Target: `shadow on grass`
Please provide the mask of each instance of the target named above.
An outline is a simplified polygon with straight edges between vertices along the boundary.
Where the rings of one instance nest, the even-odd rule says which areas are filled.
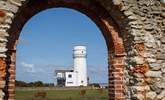
[[[68,98],[64,99],[60,98],[53,98],[53,99],[45,97],[46,98],[40,97],[30,97],[32,98],[23,99],[26,100],[108,100],[108,98],[106,97],[88,97],[74,98]]]

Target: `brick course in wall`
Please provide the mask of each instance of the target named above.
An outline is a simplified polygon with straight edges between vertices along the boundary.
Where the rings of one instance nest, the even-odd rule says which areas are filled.
[[[91,18],[98,26],[101,30],[106,41],[108,49],[109,79],[109,100],[165,100],[165,4],[159,0],[1,0],[0,3],[0,100],[14,100],[15,94],[14,95],[15,85],[15,63],[16,45],[22,28],[25,23],[33,16],[39,12],[46,9],[53,7],[62,7],[71,8],[79,11],[85,14]]]

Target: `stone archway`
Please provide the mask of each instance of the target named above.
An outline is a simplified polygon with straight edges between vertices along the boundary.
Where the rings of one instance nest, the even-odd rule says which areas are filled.
[[[2,87],[5,93],[5,99],[12,100],[14,100],[15,94],[15,66],[16,58],[15,60],[16,54],[16,48],[18,37],[19,39],[20,32],[26,22],[34,15],[41,11],[49,8],[58,7],[64,7],[74,9],[81,12],[86,15],[94,21],[98,26],[102,32],[106,42],[108,49],[108,61],[109,69],[108,67],[109,77],[109,99],[112,100],[123,100],[125,99],[124,94],[124,60],[125,52],[122,38],[120,37],[120,33],[118,25],[116,23],[111,16],[106,10],[106,9],[101,6],[98,2],[94,1],[87,1],[69,0],[71,1],[65,0],[26,0],[28,1],[24,2],[22,6],[16,3],[19,6],[21,6],[16,14],[10,27],[8,31],[9,35],[7,39],[8,40],[7,45],[7,49],[6,56],[7,57],[0,60],[5,64],[3,65],[6,71],[2,72],[5,74],[1,76],[4,81],[6,80],[5,85],[6,83],[5,87]]]
[[[79,11],[90,17],[97,25],[103,33],[108,48],[109,68],[109,94],[110,100],[123,100],[124,98],[128,100],[136,99],[137,100],[149,100],[147,99],[164,100],[165,98],[164,94],[165,92],[165,52],[164,53],[165,45],[165,13],[165,3],[161,0],[0,0],[0,100],[5,96],[5,99],[13,100],[15,95],[14,91],[15,85],[15,60],[16,46],[20,31],[28,19],[38,12],[48,8],[57,7],[62,7],[71,8]]]

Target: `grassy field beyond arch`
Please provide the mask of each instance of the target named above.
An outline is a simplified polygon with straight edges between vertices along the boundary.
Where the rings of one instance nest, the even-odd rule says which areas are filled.
[[[108,90],[104,89],[77,89],[79,88],[74,89],[62,88],[64,89],[48,88],[47,87],[43,88],[42,87],[37,89],[35,88],[30,88],[16,89],[16,100],[108,100]],[[40,90],[45,91],[46,95],[45,97],[40,96],[36,96],[36,95],[39,91]],[[86,94],[85,92],[84,96],[79,93],[83,90],[85,90]]]

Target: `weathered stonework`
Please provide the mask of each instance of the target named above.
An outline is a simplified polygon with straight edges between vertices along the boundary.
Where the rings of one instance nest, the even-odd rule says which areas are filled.
[[[34,14],[50,7],[55,7],[59,6],[72,8],[81,12],[89,16],[100,28],[105,38],[107,44],[109,56],[109,92],[110,100],[165,100],[165,2],[162,0],[81,0],[16,0],[1,0],[0,3],[0,100],[6,99],[10,100],[14,100],[15,69],[15,60],[16,44],[19,37],[19,33],[24,25]]]
[[[165,14],[165,8],[162,3],[158,0],[123,0],[123,5],[122,9],[121,9],[124,13],[130,20],[129,24],[131,28],[130,29],[130,33],[135,36],[134,37],[134,42],[135,46],[131,48],[135,48],[135,51],[130,54],[128,52],[127,59],[133,61],[135,61],[133,60],[139,58],[139,56],[143,58],[138,59],[133,65],[133,62],[128,62],[128,69],[126,70],[133,69],[134,69],[134,72],[139,73],[141,73],[141,77],[145,81],[141,81],[141,85],[140,83],[139,86],[143,87],[143,85],[146,85],[150,87],[150,89],[146,91],[148,91],[149,92],[144,91],[146,93],[133,91],[132,95],[133,94],[138,94],[128,98],[130,99],[137,98],[143,100],[143,99],[148,100],[159,100],[161,99],[157,97],[160,95],[161,91],[164,91],[164,89],[159,87],[163,83],[165,83],[165,82],[162,77],[163,66],[160,65],[164,62],[164,52],[163,52],[165,49],[163,40],[165,32],[165,19],[163,15]],[[134,77],[133,76],[134,84],[127,82],[129,86],[128,88],[132,89],[134,87],[135,83],[138,79]],[[148,64],[148,68],[146,68],[140,64],[144,63],[142,64]],[[132,74],[128,75],[132,81]],[[157,83],[156,85],[157,81],[161,81],[158,84]],[[134,66],[133,67],[134,64],[139,64]],[[138,67],[135,66],[142,66],[140,67],[136,68]],[[155,88],[153,90],[153,87],[157,87]],[[161,98],[162,99],[165,95]]]

